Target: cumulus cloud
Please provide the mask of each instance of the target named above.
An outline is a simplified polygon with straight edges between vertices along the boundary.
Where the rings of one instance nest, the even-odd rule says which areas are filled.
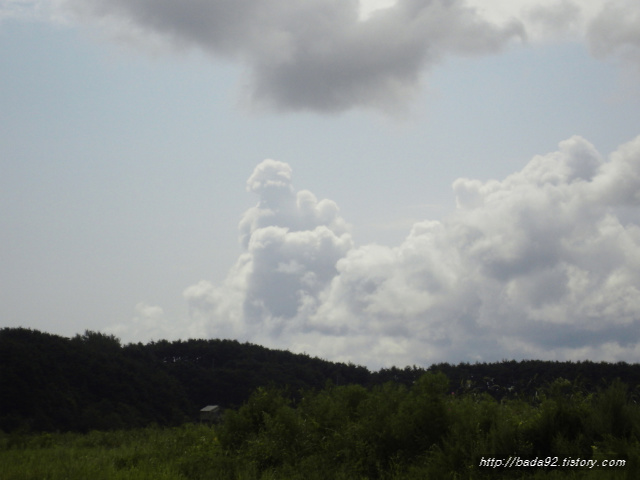
[[[560,143],[558,151],[534,157],[522,170],[500,180],[457,179],[452,186],[458,208],[447,220],[417,222],[399,247],[354,244],[335,203],[292,188],[292,170],[288,164],[267,159],[256,167],[246,186],[261,198],[258,204],[246,212],[240,223],[240,238],[245,250],[222,285],[201,282],[185,290],[192,322],[212,336],[225,336],[372,366],[517,358],[640,360],[640,136],[604,158],[585,138],[574,137]]]
[[[180,322],[167,318],[163,310],[160,306],[150,305],[145,302],[140,302],[135,306],[134,315],[130,322],[116,324],[104,329],[105,333],[111,334],[124,339],[129,342],[145,342],[151,340],[159,340],[163,339],[172,340],[186,337],[193,338],[201,338],[206,334],[206,330],[203,325],[195,322],[193,318],[188,319],[184,319]]]
[[[260,196],[259,204],[245,212],[240,223],[240,241],[245,251],[230,273],[224,285],[218,288],[205,281],[186,289],[185,296],[189,303],[191,315],[201,323],[210,321],[210,331],[212,335],[246,337],[249,331],[265,340],[293,328],[298,328],[302,313],[315,310],[319,295],[337,273],[336,264],[353,246],[346,224],[340,216],[336,203],[327,199],[319,201],[311,192],[304,190],[296,192],[291,183],[292,170],[288,164],[272,160],[266,160],[257,166],[247,182],[247,190]]]
[[[472,55],[496,52],[512,39],[523,35],[521,25],[513,20],[499,25],[489,22],[458,0],[399,0],[395,2],[374,2],[363,9],[357,0],[309,0],[302,2],[291,0],[193,0],[177,2],[170,0],[64,0],[66,10],[81,19],[100,19],[119,26],[119,33],[140,38],[160,37],[177,47],[195,47],[216,56],[242,61],[248,68],[249,96],[253,105],[281,110],[335,112],[357,107],[365,107],[394,111],[406,106],[420,85],[423,72],[447,55]]]

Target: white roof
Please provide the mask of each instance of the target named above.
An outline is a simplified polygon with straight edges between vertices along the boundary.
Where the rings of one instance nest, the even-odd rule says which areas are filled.
[[[210,405],[205,407],[200,410],[202,412],[209,412],[214,411],[219,409],[219,406],[217,405]]]

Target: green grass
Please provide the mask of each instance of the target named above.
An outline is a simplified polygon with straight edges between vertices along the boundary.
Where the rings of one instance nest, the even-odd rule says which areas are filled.
[[[297,462],[289,462],[273,468],[259,468],[240,453],[226,454],[218,441],[215,428],[193,424],[175,428],[156,427],[125,431],[54,434],[10,435],[0,434],[0,480],[165,480],[198,479],[217,480],[274,480],[278,479],[301,480],[322,480],[329,478],[340,480],[362,480],[372,478],[392,480],[420,480],[453,478],[500,478],[615,479],[634,478],[626,469],[611,471],[570,470],[551,472],[541,469],[526,471],[498,471],[470,469],[466,474],[451,465],[464,460],[462,453],[443,448],[433,451],[409,465],[400,464],[390,466],[383,475],[364,476],[350,463],[328,462],[324,455],[308,455]]]
[[[160,427],[125,431],[101,432],[94,431],[87,434],[73,434],[3,435],[0,439],[0,479],[5,480],[70,480],[77,479],[106,480],[159,480],[227,478],[239,478],[229,460],[222,452],[212,428],[201,425],[187,425],[178,428],[166,429]]]
[[[614,381],[606,390],[586,395],[564,380],[554,382],[536,401],[508,400],[500,402],[485,394],[453,396],[447,393],[448,382],[443,375],[427,374],[409,388],[401,385],[389,384],[369,390],[358,386],[333,386],[323,391],[306,393],[300,401],[294,402],[281,392],[273,389],[258,389],[240,409],[226,411],[223,423],[214,427],[192,423],[173,428],[153,427],[118,431],[79,433],[0,434],[0,480],[141,480],[324,480],[329,478],[333,480],[528,479],[640,479],[640,407],[628,395],[626,386]],[[481,457],[503,457],[518,456],[524,459],[538,458],[609,459],[623,457],[628,462],[623,468],[520,468],[504,469],[480,468],[478,462]]]

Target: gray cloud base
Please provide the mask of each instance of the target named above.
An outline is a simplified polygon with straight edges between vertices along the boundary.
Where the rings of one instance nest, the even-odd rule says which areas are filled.
[[[280,110],[336,112],[358,107],[397,111],[406,108],[420,86],[422,72],[448,54],[473,55],[499,51],[510,39],[524,35],[522,27],[517,21],[499,26],[489,23],[460,1],[422,0],[399,0],[394,6],[376,11],[365,19],[361,18],[357,0],[308,0],[303,2],[288,0],[190,0],[178,2],[170,0],[64,0],[64,8],[80,19],[96,18],[116,23],[121,31],[139,32],[138,38],[153,35],[165,38],[172,46],[195,47],[217,56],[239,59],[249,66],[249,96],[253,105]]]
[[[302,2],[290,0],[187,0],[178,2],[171,0],[56,0],[57,11],[71,14],[80,20],[99,19],[116,28],[117,36],[144,43],[151,38],[162,39],[169,48],[197,48],[215,56],[238,60],[248,66],[246,96],[252,107],[289,111],[339,112],[354,108],[369,108],[391,113],[405,112],[420,89],[424,73],[435,64],[450,55],[478,55],[498,52],[513,40],[556,38],[566,36],[586,42],[592,54],[599,58],[619,58],[640,67],[640,19],[636,0],[598,1],[588,5],[562,0],[541,5],[522,0],[520,14],[498,24],[488,20],[492,10],[490,4],[483,8],[471,8],[461,0],[399,0],[391,6],[376,11],[362,18],[358,0],[310,0]]]
[[[640,69],[640,8],[637,2],[633,0],[615,0],[606,3],[599,14],[589,23],[587,31],[587,38],[591,52],[597,57],[605,58],[612,57],[624,59]]]
[[[355,108],[375,109],[392,114],[405,114],[421,88],[425,73],[441,60],[453,55],[466,56],[496,53],[514,41],[583,41],[596,58],[617,59],[640,69],[640,17],[637,0],[594,0],[586,3],[569,0],[515,0],[511,3],[474,0],[401,0],[367,14],[358,0],[309,0],[302,2],[287,0],[44,0],[30,2],[10,2],[0,7],[0,20],[9,17],[61,19],[100,23],[117,39],[176,51],[195,48],[217,57],[239,61],[247,67],[243,100],[253,108],[265,108],[280,111],[308,111],[335,113]]]
[[[640,209],[640,137],[620,147],[605,160],[587,140],[576,136],[561,143],[558,151],[534,157],[522,170],[500,181],[456,180],[453,186],[458,208],[447,220],[417,222],[400,246],[354,245],[334,202],[317,200],[309,191],[294,192],[290,166],[270,159],[257,166],[249,182],[249,189],[261,196],[259,204],[247,212],[239,225],[245,250],[222,286],[201,282],[184,291],[191,310],[190,324],[211,336],[235,338],[375,366],[449,361],[498,360],[505,358],[640,360]]]

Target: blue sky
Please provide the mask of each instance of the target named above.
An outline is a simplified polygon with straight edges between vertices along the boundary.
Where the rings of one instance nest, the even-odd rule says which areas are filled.
[[[265,2],[261,11],[216,1],[212,18],[206,2],[188,1],[180,12],[145,1],[65,1],[0,3],[0,312],[3,326],[25,326],[70,336],[88,329],[113,332],[125,341],[198,337],[228,337],[373,366],[522,358],[639,360],[640,348],[630,331],[639,330],[638,278],[638,197],[633,195],[640,153],[637,142],[620,151],[618,164],[609,155],[640,135],[640,38],[635,33],[640,9],[632,2],[512,2],[486,2],[475,12],[459,1],[444,9],[437,1],[409,0],[373,13],[366,27],[341,3],[317,0],[298,12],[286,0]],[[223,12],[235,30],[215,23]],[[253,242],[239,244],[240,233]]]

